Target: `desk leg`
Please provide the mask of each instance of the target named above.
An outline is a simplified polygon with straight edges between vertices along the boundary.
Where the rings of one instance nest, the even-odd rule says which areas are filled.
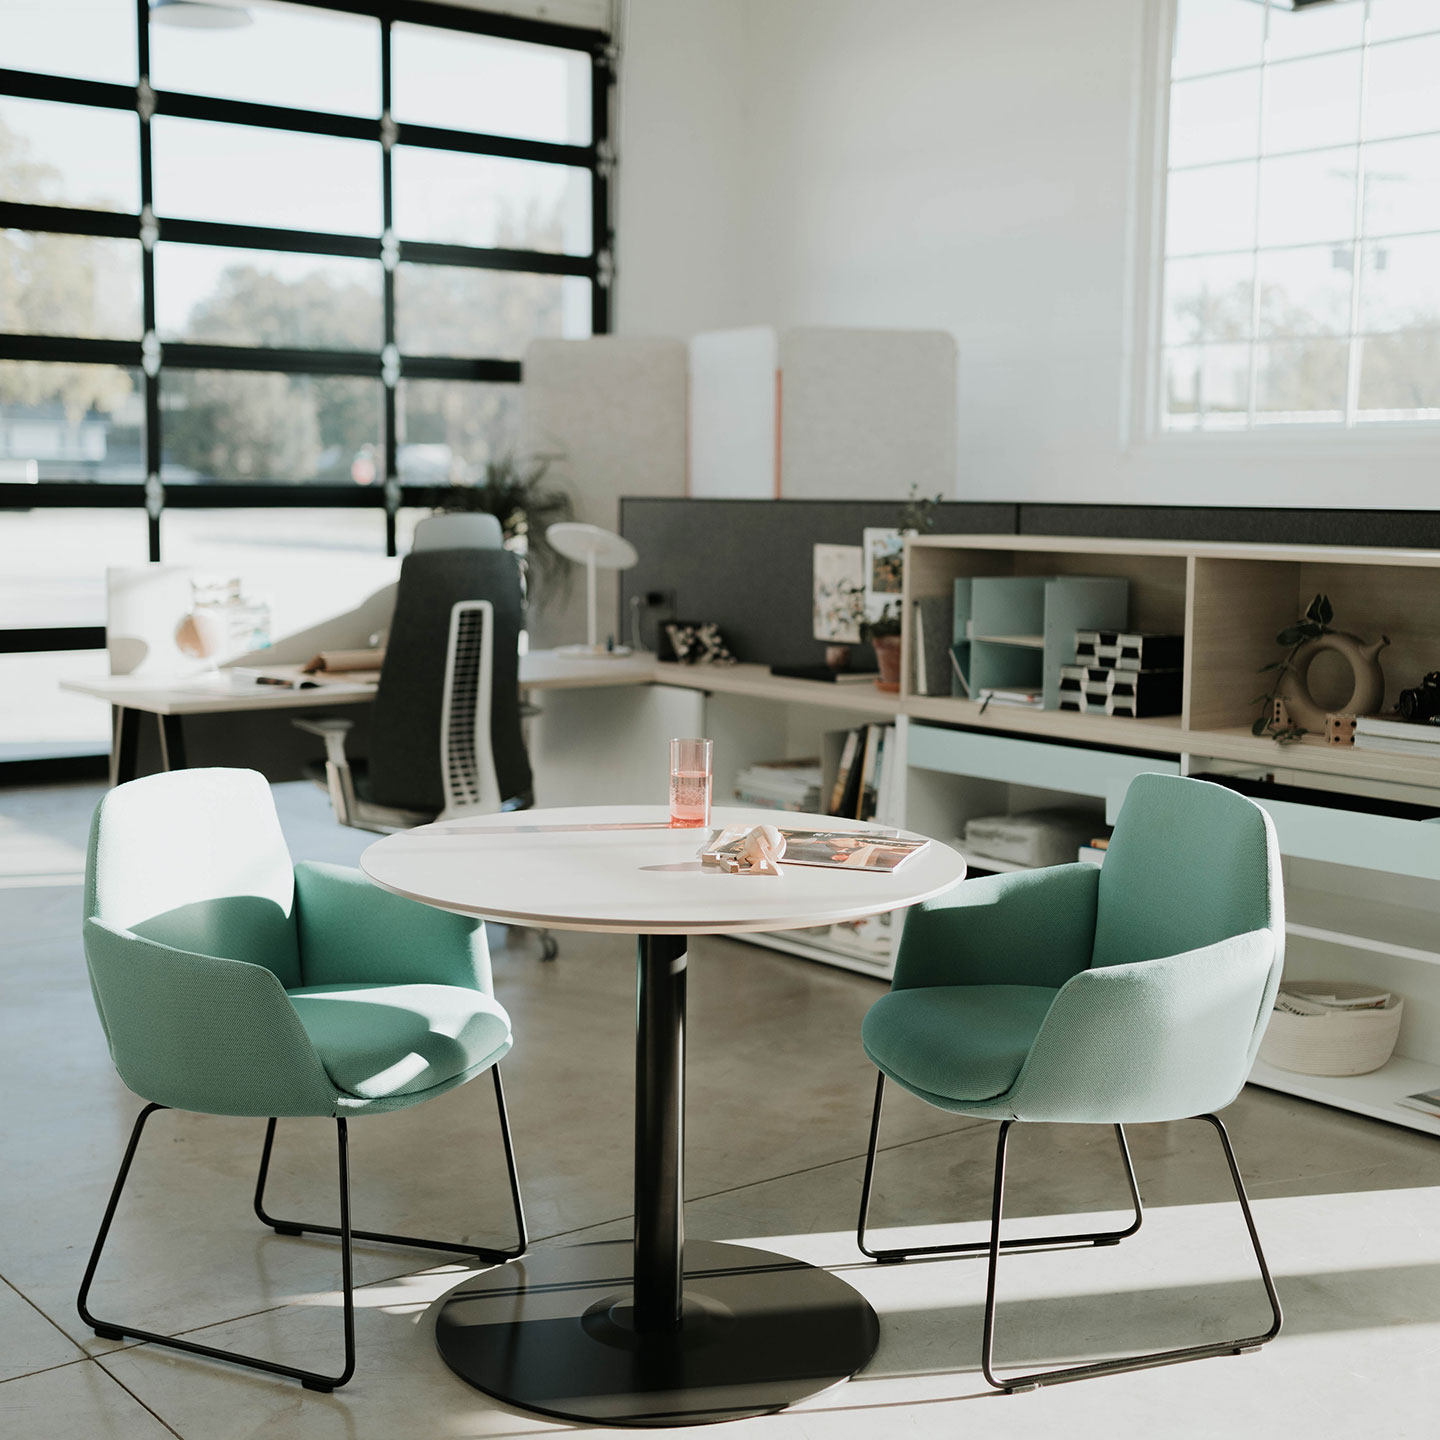
[[[162,768],[167,771],[180,770],[187,767],[181,717],[176,714],[163,714],[157,717],[159,721],[162,762]]]
[[[118,705],[113,707],[114,719],[110,774],[112,787],[136,778],[138,766],[138,754],[140,711]]]
[[[518,1407],[569,1420],[644,1427],[702,1424],[773,1412],[848,1378],[869,1361],[878,1341],[878,1321],[868,1302],[836,1275],[779,1254],[737,1245],[683,1240],[683,1142],[687,948],[684,936],[640,936],[637,990],[635,1125],[635,1219],[633,1240],[533,1247],[523,1258],[462,1283],[436,1306],[436,1344],[450,1368],[477,1388]]]

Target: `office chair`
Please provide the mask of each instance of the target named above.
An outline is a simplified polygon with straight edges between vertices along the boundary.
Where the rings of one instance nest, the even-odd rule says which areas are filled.
[[[355,1366],[351,1241],[357,1239],[450,1252],[497,1264],[519,1257],[528,1242],[499,1064],[513,1044],[508,1014],[493,996],[484,925],[383,892],[348,867],[291,862],[266,781],[252,770],[198,769],[159,774],[121,785],[102,798],[92,823],[86,874],[84,945],[94,999],[116,1069],[127,1086],[147,1101],[136,1120],[76,1301],[81,1319],[104,1339],[130,1338],[299,1380],[310,1390],[328,1391],[348,1383]],[[340,1374],[328,1375],[98,1318],[88,1308],[91,1285],[147,1120],[166,1108],[267,1119],[254,1198],[256,1217],[282,1235],[319,1234],[340,1238],[345,1362]],[[353,1229],[350,1218],[347,1121],[350,1117],[406,1109],[464,1084],[491,1071],[517,1234],[517,1246],[504,1250]],[[277,1117],[330,1116],[337,1121],[340,1226],[276,1220],[263,1207]]]
[[[369,760],[351,761],[345,746],[353,721],[336,717],[295,719],[295,727],[322,738],[326,748],[323,776],[337,820],[344,825],[384,833],[466,815],[530,807],[533,779],[522,732],[518,682],[518,639],[524,618],[519,563],[507,549],[469,546],[412,552],[403,562],[381,676],[371,713]],[[538,931],[545,959],[553,959],[558,947],[549,931]]]
[[[986,1381],[1006,1391],[1259,1348],[1280,1333],[1282,1314],[1228,1134],[1217,1114],[1244,1085],[1271,1011],[1284,959],[1284,915],[1279,854],[1271,820],[1254,802],[1217,785],[1175,776],[1141,775],[1131,784],[1102,868],[1079,864],[970,880],[907,913],[891,991],[872,1006],[861,1027],[864,1052],[879,1069],[857,1232],[861,1252],[884,1264],[926,1255],[988,1251],[989,1265],[981,1359]],[[1272,1311],[1273,1324],[1261,1334],[999,1379],[993,1369],[998,1259],[1002,1249],[1114,1244],[1138,1232],[1144,1215],[1123,1126],[1194,1117],[1211,1124],[1219,1138]],[[933,1106],[958,1114],[1000,1120],[989,1241],[882,1250],[865,1243],[886,1077]],[[1009,1130],[1018,1122],[1105,1124],[1114,1128],[1135,1212],[1125,1229],[1035,1238],[1000,1238]]]

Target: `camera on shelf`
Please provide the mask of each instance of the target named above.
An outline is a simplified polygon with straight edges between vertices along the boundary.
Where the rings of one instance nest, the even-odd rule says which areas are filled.
[[[1426,674],[1418,686],[1400,691],[1397,701],[1397,711],[1405,720],[1435,723],[1440,717],[1440,670]]]

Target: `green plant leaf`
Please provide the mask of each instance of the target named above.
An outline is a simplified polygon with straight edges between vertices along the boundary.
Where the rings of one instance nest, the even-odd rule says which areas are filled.
[[[1319,613],[1317,617],[1322,626],[1328,626],[1334,618],[1334,612],[1333,607],[1328,596],[1322,595],[1319,598]]]
[[[1270,721],[1269,716],[1261,716],[1252,723],[1251,732],[1253,736],[1260,737],[1264,736]]]
[[[1287,627],[1277,634],[1276,643],[1281,645],[1290,646],[1296,645],[1305,639],[1311,637],[1311,632],[1302,624],[1296,624]]]
[[[1260,667],[1257,673],[1262,674],[1281,670],[1285,668],[1285,662],[1281,661],[1274,661]]]

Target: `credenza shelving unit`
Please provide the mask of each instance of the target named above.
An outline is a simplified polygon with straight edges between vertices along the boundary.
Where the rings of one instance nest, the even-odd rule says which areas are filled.
[[[1399,1095],[1440,1087],[1440,755],[1435,760],[1329,745],[1316,736],[1286,745],[1251,734],[1255,695],[1267,687],[1259,668],[1281,655],[1274,635],[1301,615],[1314,593],[1330,595],[1339,629],[1392,640],[1385,653],[1386,703],[1440,664],[1440,551],[1197,543],[1006,535],[911,536],[907,543],[899,711],[907,761],[905,824],[946,839],[960,835],[967,816],[1069,799],[1113,820],[1131,777],[1146,770],[1241,776],[1313,792],[1314,798],[1260,799],[1274,818],[1285,858],[1288,932],[1286,973],[1293,978],[1358,979],[1406,996],[1406,1017],[1395,1059],[1380,1071],[1357,1077],[1309,1077],[1257,1064],[1252,1082],[1439,1135],[1440,1121],[1395,1103]],[[1125,577],[1130,587],[1129,629],[1185,635],[1185,682],[1181,714],[1144,720],[980,704],[968,698],[914,694],[910,620],[915,599],[950,594],[956,578],[983,575],[1092,575]],[[1349,692],[1349,676],[1317,662],[1311,676],[1319,700],[1338,706]],[[1434,820],[1336,808],[1336,793],[1377,805],[1398,800],[1432,812]]]

